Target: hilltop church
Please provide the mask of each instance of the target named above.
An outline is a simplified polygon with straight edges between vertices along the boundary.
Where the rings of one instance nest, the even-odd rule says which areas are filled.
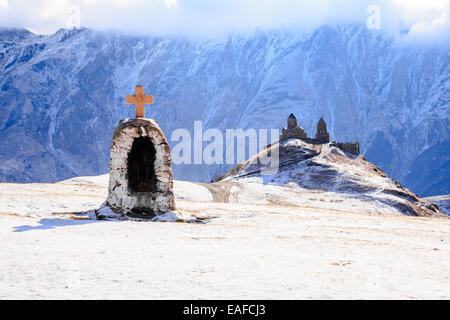
[[[303,128],[298,126],[297,119],[292,112],[287,119],[287,127],[282,129],[282,133],[280,136],[280,141],[288,139],[300,139],[308,143],[315,144],[322,144],[329,143],[330,139],[326,123],[322,117],[320,119],[317,124],[317,129],[315,138],[309,138]],[[336,145],[339,148],[346,152],[356,155],[360,154],[359,142],[344,143],[337,143],[333,141],[332,143]]]

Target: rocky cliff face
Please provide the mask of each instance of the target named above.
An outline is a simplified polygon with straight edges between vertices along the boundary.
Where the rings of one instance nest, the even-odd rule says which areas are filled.
[[[438,207],[441,211],[449,216],[450,216],[450,195],[441,195],[443,196],[428,197],[424,199],[427,201],[429,201],[438,206]]]
[[[275,31],[230,36],[224,39],[205,41],[128,36],[115,33],[101,33],[86,29],[76,30],[61,30],[50,36],[37,36],[21,29],[0,32],[0,180],[11,182],[50,182],[81,175],[93,175],[107,172],[112,131],[119,120],[134,115],[134,107],[125,105],[124,95],[132,94],[136,83],[144,85],[146,93],[155,95],[155,104],[146,109],[146,117],[156,119],[169,140],[174,129],[185,128],[192,132],[194,120],[203,120],[203,128],[282,128],[289,113],[294,112],[309,136],[314,136],[317,121],[322,115],[327,123],[331,139],[342,142],[359,140],[364,156],[422,196],[450,193],[449,150],[450,52],[443,49],[401,46],[381,33],[356,25],[323,27],[308,35],[299,35]],[[174,178],[205,181],[228,169],[222,165],[174,165]]]

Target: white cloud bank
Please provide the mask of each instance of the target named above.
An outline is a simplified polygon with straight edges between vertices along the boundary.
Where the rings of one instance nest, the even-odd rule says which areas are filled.
[[[414,38],[450,42],[449,0],[310,0],[138,0],[0,0],[0,26],[26,28],[38,33],[52,33],[62,27],[70,27],[78,25],[98,29],[118,29],[128,32],[146,34],[175,34],[207,37],[230,32],[238,32],[261,28],[265,29],[285,28],[303,31],[311,30],[325,23],[365,22],[374,17],[367,9],[372,6],[379,8],[379,26],[384,30],[396,35],[403,33],[408,38]]]

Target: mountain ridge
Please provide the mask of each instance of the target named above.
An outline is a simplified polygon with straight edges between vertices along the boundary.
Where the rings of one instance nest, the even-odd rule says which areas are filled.
[[[224,40],[192,42],[186,39],[136,36],[89,30],[61,30],[48,36],[20,33],[5,35],[0,30],[0,140],[2,144],[0,171],[0,180],[12,182],[52,182],[82,175],[95,175],[108,172],[109,148],[112,131],[119,120],[130,116],[134,109],[124,104],[124,96],[133,92],[134,85],[139,82],[157,99],[147,111],[147,117],[156,119],[170,140],[171,132],[180,127],[191,131],[195,120],[203,120],[203,128],[256,128],[282,128],[289,113],[294,112],[307,133],[312,135],[315,124],[322,115],[327,122],[331,138],[340,141],[359,141],[362,153],[386,172],[422,196],[450,193],[450,162],[448,149],[450,132],[448,128],[450,92],[450,53],[438,48],[420,48],[400,46],[381,32],[369,30],[359,24],[349,26],[323,27],[307,35],[295,35],[278,31],[265,32],[260,30],[250,35],[233,35]],[[228,170],[229,166],[185,165],[174,165],[174,178],[198,181],[208,181],[217,174]]]

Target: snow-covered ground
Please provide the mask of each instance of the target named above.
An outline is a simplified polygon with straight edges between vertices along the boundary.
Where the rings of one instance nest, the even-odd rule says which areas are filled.
[[[245,299],[269,298],[276,299],[327,298],[362,299],[382,298],[393,299],[450,299],[450,219],[414,217],[366,212],[363,206],[359,211],[345,201],[331,203],[316,191],[303,197],[314,199],[308,202],[292,204],[288,201],[258,204],[249,191],[234,193],[233,188],[256,190],[261,189],[271,199],[277,199],[276,193],[264,188],[283,188],[289,196],[288,187],[233,183],[211,186],[182,181],[175,181],[176,204],[187,220],[196,222],[175,223],[89,220],[73,213],[98,208],[106,197],[108,175],[96,177],[82,177],[55,184],[0,184],[0,299],[116,299]],[[242,195],[238,202],[231,202],[218,195]],[[224,192],[214,192],[214,188],[229,188]]]

